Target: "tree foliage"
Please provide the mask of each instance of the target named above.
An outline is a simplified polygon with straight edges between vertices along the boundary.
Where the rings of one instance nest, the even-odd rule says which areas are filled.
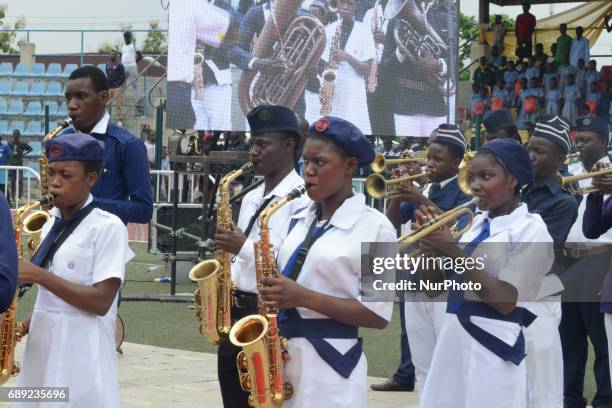
[[[142,50],[144,52],[150,53],[154,53],[158,54],[163,52],[166,47],[166,34],[163,32],[151,31],[147,33]],[[151,21],[149,24],[149,28],[153,30],[158,30],[160,26],[157,21]]]
[[[8,54],[14,54],[19,52],[17,48],[16,48],[19,44],[19,42],[16,43],[17,36],[17,32],[0,32],[0,52]],[[7,24],[3,21],[6,15],[7,7],[5,3],[4,5],[0,5],[0,29],[20,29],[25,28],[26,22],[24,17],[19,17],[13,25]]]

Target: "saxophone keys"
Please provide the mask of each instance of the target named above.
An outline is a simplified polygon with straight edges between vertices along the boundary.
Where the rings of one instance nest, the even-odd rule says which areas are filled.
[[[15,362],[13,363],[12,372],[11,376],[17,376],[20,372],[20,366],[19,362]]]
[[[294,391],[294,389],[292,385],[288,383],[285,383],[284,386],[284,399],[287,400],[292,398]]]

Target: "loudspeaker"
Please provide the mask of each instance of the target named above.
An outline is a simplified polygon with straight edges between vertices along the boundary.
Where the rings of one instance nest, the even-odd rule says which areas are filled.
[[[154,208],[154,212],[151,223],[149,225],[149,253],[172,253],[172,203],[167,204],[157,204]],[[202,204],[179,204],[177,211],[177,229],[198,238],[202,236],[202,226],[200,217],[202,214]],[[198,253],[200,249],[194,237],[183,236],[179,235],[177,239],[177,252],[193,252]],[[209,237],[212,237],[212,232],[217,228],[209,223],[208,227],[209,231]]]

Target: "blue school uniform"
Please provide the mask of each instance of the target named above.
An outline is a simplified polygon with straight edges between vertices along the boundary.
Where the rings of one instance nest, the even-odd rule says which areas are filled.
[[[541,100],[543,97],[543,90],[539,88],[527,88],[521,92],[519,98],[521,110],[518,120],[519,129],[528,129],[528,123],[535,123],[539,114],[539,109],[541,106]],[[525,100],[529,97],[535,97],[537,101],[537,105],[538,109],[534,112],[531,113],[525,112],[524,106]]]
[[[560,91],[557,89],[551,89],[545,92],[545,97],[546,103],[545,108],[547,114],[559,114],[559,106],[561,95]]]
[[[569,85],[564,88],[563,96],[564,102],[562,114],[565,118],[567,118],[571,126],[576,126],[576,118],[578,117],[578,113],[577,100],[581,97],[581,93],[577,85],[573,84],[574,85]]]
[[[519,72],[515,70],[511,70],[504,73],[503,79],[504,79],[506,89],[509,91],[513,91],[514,90],[514,86],[516,82],[519,78]]]

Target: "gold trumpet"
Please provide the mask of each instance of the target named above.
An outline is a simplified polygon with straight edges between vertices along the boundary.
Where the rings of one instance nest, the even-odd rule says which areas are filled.
[[[395,159],[386,159],[382,153],[376,153],[374,161],[371,164],[371,169],[376,173],[386,172],[389,171],[389,166],[394,165],[399,165],[403,164],[414,163],[425,164],[428,158],[424,157],[420,157],[416,155],[414,157]]]
[[[428,181],[432,174],[431,172],[424,173],[406,176],[388,180],[379,174],[372,174],[367,177],[365,187],[368,194],[372,197],[377,199],[388,198],[393,198],[399,196],[401,193],[395,189],[391,189],[390,187],[404,184],[422,191],[422,188],[413,187],[411,182],[419,180],[425,183]]]
[[[475,151],[467,151],[459,166],[459,169],[457,181],[459,187],[462,192],[468,195],[473,195],[470,186],[470,179],[469,177],[470,165],[477,152]]]
[[[604,169],[579,175],[562,177],[561,174],[557,176],[562,187],[566,187],[566,189],[570,194],[575,195],[581,194],[582,195],[594,192],[599,192],[600,188],[592,186],[582,188],[573,186],[579,181],[586,179],[604,176],[612,173],[612,167]]]
[[[477,204],[479,198],[475,198],[461,205],[436,216],[430,221],[410,233],[403,236],[398,239],[398,242],[400,249],[414,244],[423,238],[452,221],[452,220],[457,219],[457,223],[450,229],[454,239],[456,239],[465,233],[471,226],[473,221],[474,213],[469,207],[474,204]],[[458,229],[458,218],[464,215],[468,215],[469,220],[465,227],[461,229]]]

